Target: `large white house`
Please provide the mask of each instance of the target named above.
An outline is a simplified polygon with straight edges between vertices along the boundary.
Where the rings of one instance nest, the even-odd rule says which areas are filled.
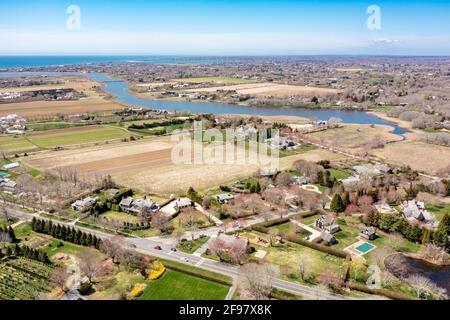
[[[159,210],[159,206],[155,203],[145,198],[143,199],[138,199],[136,200],[131,197],[127,197],[122,199],[119,205],[120,207],[123,211],[133,215],[143,215],[147,213],[151,213],[156,211]]]
[[[100,197],[93,197],[95,198],[89,197],[83,199],[75,201],[71,206],[73,210],[79,211],[81,212],[85,212],[89,210],[98,202],[99,198]]]
[[[435,217],[433,214],[426,210],[424,202],[413,200],[409,201],[405,201],[399,206],[402,211],[406,219],[415,221],[414,220],[426,223],[431,225],[436,228],[437,222]]]

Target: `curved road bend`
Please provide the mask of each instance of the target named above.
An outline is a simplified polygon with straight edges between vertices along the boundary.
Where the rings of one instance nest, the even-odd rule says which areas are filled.
[[[236,280],[239,273],[239,267],[196,256],[178,251],[174,252],[170,250],[170,246],[145,238],[125,238],[125,242],[128,248],[144,254],[175,261],[187,265],[195,266],[200,268],[229,276]],[[311,299],[334,300],[357,300],[354,298],[338,294],[330,293],[329,291],[283,280],[274,277],[273,282],[273,287],[281,290],[302,296]],[[60,224],[75,228],[95,235],[102,239],[108,239],[115,236],[104,232],[70,224],[65,222],[55,221]],[[29,221],[34,217],[44,220],[51,220],[51,219],[9,208],[9,213],[21,219]],[[162,250],[153,249],[157,246],[161,246]]]

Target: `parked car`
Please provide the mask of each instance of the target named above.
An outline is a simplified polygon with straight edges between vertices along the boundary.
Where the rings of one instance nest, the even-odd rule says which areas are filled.
[[[161,246],[158,245],[153,248],[157,250],[162,250]]]
[[[178,250],[174,247],[173,246],[170,250],[174,252],[175,252]]]

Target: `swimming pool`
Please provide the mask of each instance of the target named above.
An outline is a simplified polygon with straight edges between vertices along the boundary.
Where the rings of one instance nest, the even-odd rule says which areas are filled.
[[[355,248],[357,250],[361,252],[361,253],[365,253],[373,249],[375,246],[371,244],[366,242],[367,243],[364,243]]]
[[[8,177],[11,176],[7,173],[5,172],[1,172],[0,170],[0,177]]]

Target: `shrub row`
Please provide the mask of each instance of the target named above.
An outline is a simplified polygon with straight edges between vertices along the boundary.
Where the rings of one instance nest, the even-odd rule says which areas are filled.
[[[347,284],[350,289],[359,291],[364,292],[370,294],[381,295],[391,299],[398,300],[414,300],[415,298],[390,290],[386,289],[371,289],[364,285],[355,283],[354,282],[350,282]]]
[[[267,233],[268,232],[268,228],[274,226],[289,222],[292,219],[301,218],[305,218],[313,216],[318,214],[318,212],[314,211],[308,211],[310,212],[305,212],[294,215],[290,217],[281,218],[272,220],[265,222],[259,223],[252,226],[252,229],[256,231],[261,231],[259,232]]]
[[[230,286],[234,283],[231,278],[223,275],[208,271],[203,271],[205,270],[195,268],[187,267],[181,264],[179,264],[170,260],[160,259],[168,269],[180,272],[197,277],[225,285]]]
[[[295,235],[287,235],[287,240],[319,251],[341,258],[348,259],[346,258],[351,259],[350,255],[345,252],[342,250],[336,249],[322,245],[317,243],[306,241]]]

